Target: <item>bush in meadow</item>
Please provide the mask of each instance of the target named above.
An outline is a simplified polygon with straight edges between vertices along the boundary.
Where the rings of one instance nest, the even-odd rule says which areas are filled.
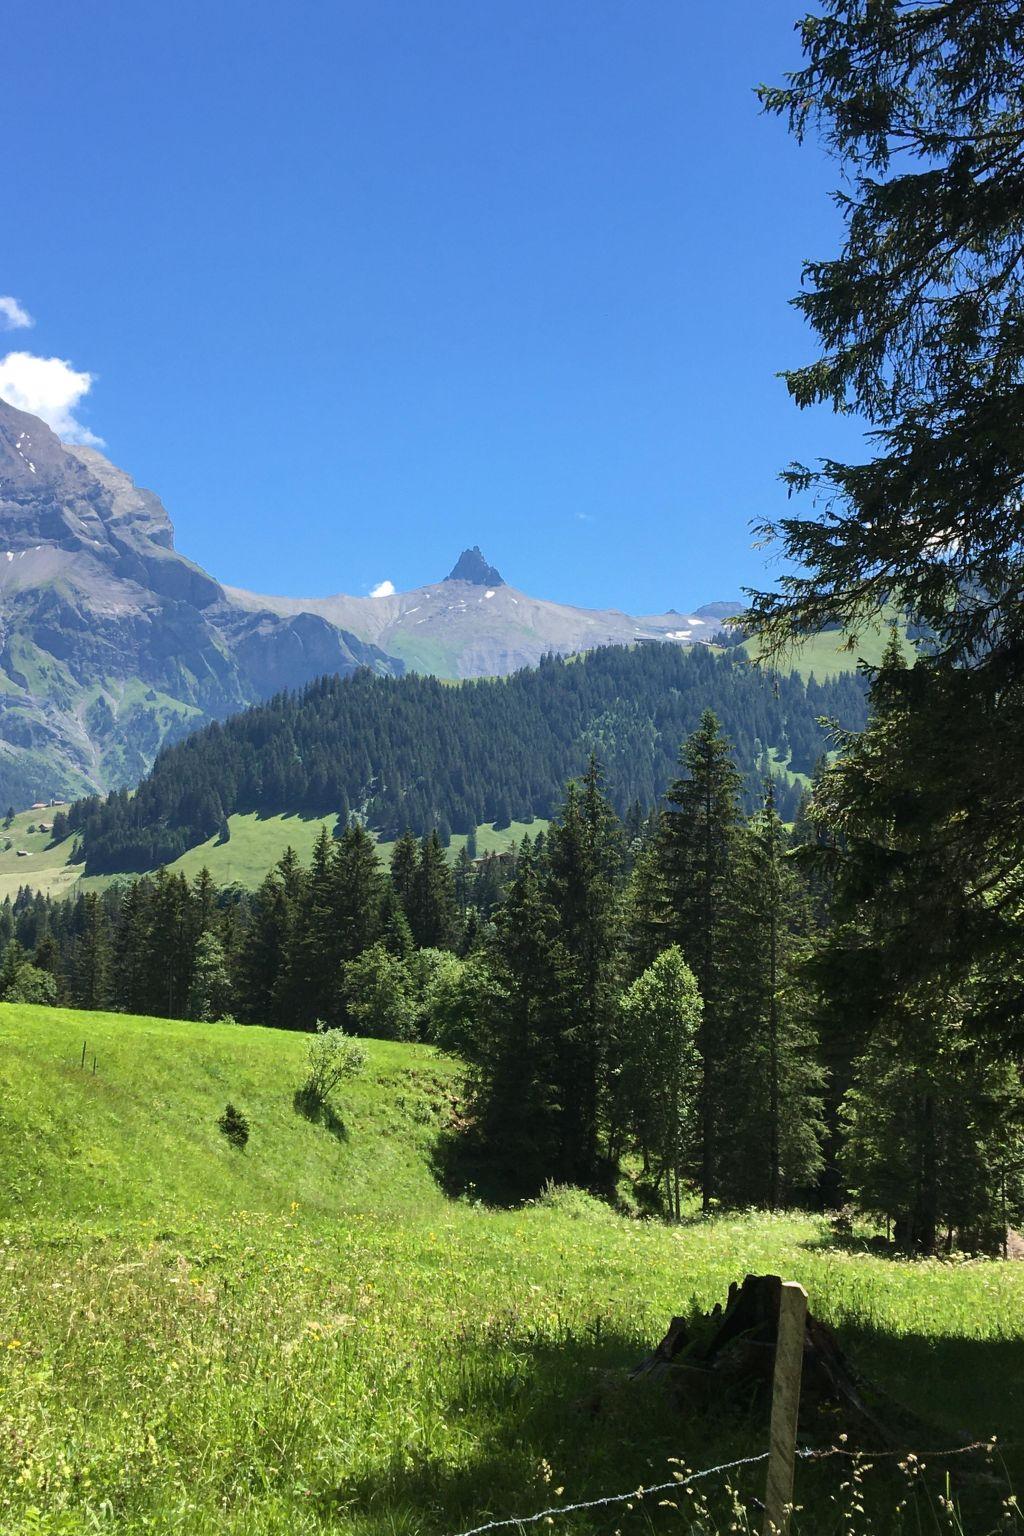
[[[330,1028],[320,1019],[309,1044],[307,1078],[300,1092],[305,1104],[311,1109],[328,1109],[341,1084],[362,1072],[367,1061],[366,1051],[358,1041],[340,1028]]]
[[[240,1150],[246,1146],[250,1133],[248,1118],[232,1104],[228,1102],[224,1114],[218,1119],[218,1126],[231,1145]]]

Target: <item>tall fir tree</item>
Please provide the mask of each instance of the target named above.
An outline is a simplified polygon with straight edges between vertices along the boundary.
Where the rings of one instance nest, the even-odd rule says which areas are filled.
[[[456,948],[458,939],[458,911],[452,874],[445,852],[437,833],[421,839],[407,910],[411,928],[416,946],[442,949]]]
[[[350,962],[382,937],[382,909],[386,879],[378,857],[376,843],[361,823],[355,822],[347,827],[335,848],[332,876],[333,920],[337,929],[339,950],[342,963]]]
[[[775,1210],[792,1201],[796,1193],[811,1191],[821,1170],[822,1074],[818,1063],[811,994],[802,971],[812,949],[811,901],[804,879],[788,856],[789,836],[776,810],[773,780],[766,780],[764,807],[737,837],[733,881],[728,983],[724,1003],[723,1038],[727,1043],[727,1068],[721,1088],[722,1110],[731,1130],[720,1146],[720,1190],[731,1205],[757,1204]]]
[[[392,851],[390,866],[391,877],[394,888],[411,923],[417,870],[419,859],[419,845],[412,831],[407,826],[396,842]]]
[[[516,875],[496,916],[491,968],[495,983],[491,1003],[471,1037],[471,1068],[475,1114],[497,1187],[506,1194],[534,1194],[548,1180],[559,1176],[565,1160],[558,1062],[559,1047],[568,1022],[566,962],[557,937],[557,916],[529,849],[519,859]]]
[[[73,993],[75,1006],[85,1009],[102,1010],[109,1006],[111,999],[110,943],[107,916],[97,892],[90,892],[84,897],[80,931],[75,940],[73,959]]]
[[[149,905],[145,950],[151,1000],[150,1011],[158,1015],[174,1018],[186,1016],[193,960],[194,934],[189,885],[184,877],[160,868],[154,878]]]
[[[679,945],[697,980],[704,1010],[698,1041],[701,1064],[701,1156],[700,1181],[703,1209],[708,1210],[719,1192],[719,1123],[728,1068],[725,1052],[730,1007],[729,986],[733,968],[735,929],[734,887],[741,816],[740,801],[741,778],[714,712],[705,709],[698,728],[683,745],[680,761],[685,775],[674,782],[668,793],[659,847],[665,894],[667,934]]]
[[[148,908],[151,886],[147,879],[130,882],[121,896],[118,929],[114,945],[113,992],[116,1006],[126,1012],[136,1014],[145,1012],[149,1001],[148,994],[149,988],[146,967],[146,937],[149,927],[149,915]]]
[[[763,87],[761,101],[799,137],[816,131],[841,171],[842,244],[836,255],[806,264],[797,305],[818,337],[820,355],[785,378],[800,407],[827,403],[868,423],[871,452],[862,461],[793,465],[784,475],[792,491],[813,493],[812,505],[761,531],[779,542],[790,569],[773,592],[754,593],[750,619],[764,652],[778,657],[793,640],[839,622],[852,645],[887,603],[904,616],[925,650],[910,669],[887,668],[887,686],[902,702],[901,730],[889,732],[888,750],[831,783],[831,800],[839,815],[860,820],[858,863],[863,900],[895,916],[894,879],[921,891],[898,965],[880,969],[874,980],[879,1020],[898,1009],[907,982],[942,993],[962,992],[969,1028],[1018,1052],[1024,1039],[1024,975],[1017,964],[1024,909],[1024,589],[1021,580],[1024,448],[1019,422],[1024,356],[1024,203],[1019,195],[1024,161],[1024,14],[1014,0],[966,0],[954,5],[900,0],[825,0],[798,28],[805,60],[781,88]],[[914,847],[898,849],[889,833],[912,830]]]
[[[290,939],[292,923],[285,886],[272,871],[265,878],[252,898],[249,927],[238,949],[235,989],[239,1014],[248,1022],[297,1028],[298,1021],[293,1010],[281,1009],[281,979],[285,968],[287,947]]]
[[[546,893],[557,919],[559,940],[565,959],[567,1024],[558,1043],[556,1087],[561,1105],[562,1147],[558,1177],[567,1182],[596,1186],[602,1175],[601,1140],[602,1103],[621,972],[622,934],[620,889],[624,855],[621,826],[603,791],[601,769],[593,755],[582,780],[569,786],[564,804],[550,827],[546,851]]]

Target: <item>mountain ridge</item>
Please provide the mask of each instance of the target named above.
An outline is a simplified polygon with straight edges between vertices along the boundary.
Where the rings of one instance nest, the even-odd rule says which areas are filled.
[[[341,592],[320,597],[288,597],[225,586],[232,602],[249,611],[268,610],[286,617],[311,611],[382,648],[414,670],[453,679],[507,675],[523,667],[537,665],[544,656],[574,654],[601,646],[642,642],[666,642],[684,645],[711,643],[721,631],[725,619],[742,611],[741,603],[724,601],[707,604],[687,615],[671,608],[660,614],[633,616],[618,609],[591,609],[534,597],[507,582],[476,546],[463,551],[447,578],[403,591],[361,596]]]
[[[65,444],[40,420],[0,400],[0,805],[18,805],[129,786],[149,769],[161,747],[280,691],[301,687],[321,675],[347,675],[361,667],[392,676],[410,670],[452,679],[508,675],[551,654],[570,654],[605,645],[653,641],[689,645],[709,640],[739,604],[715,603],[687,616],[674,611],[637,618],[614,609],[593,610],[536,598],[508,584],[476,545],[463,550],[447,578],[403,593],[288,598],[254,593],[222,583],[176,548],[172,521],[161,500],[93,447]]]

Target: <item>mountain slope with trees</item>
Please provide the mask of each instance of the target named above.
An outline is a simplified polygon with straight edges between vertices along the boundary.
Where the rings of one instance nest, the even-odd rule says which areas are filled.
[[[284,616],[254,606],[245,612],[232,603],[219,583],[175,549],[173,526],[160,500],[92,448],[66,445],[39,418],[0,402],[0,805],[28,806],[37,800],[133,783],[151,765],[160,745],[285,687],[296,687],[319,675],[366,666],[401,672],[404,666],[379,649],[310,612]]]
[[[170,861],[219,831],[226,836],[226,816],[240,812],[357,816],[384,838],[437,828],[444,842],[452,832],[470,832],[482,823],[550,817],[567,780],[582,770],[591,751],[604,763],[612,802],[621,815],[631,805],[653,806],[671,778],[679,743],[696,725],[704,708],[713,706],[733,744],[751,805],[757,782],[774,773],[779,807],[786,821],[795,815],[800,775],[809,775],[829,744],[820,717],[834,718],[851,730],[865,723],[864,681],[849,674],[822,682],[761,672],[740,655],[653,645],[603,648],[571,661],[552,658],[508,678],[472,681],[453,687],[428,677],[381,678],[364,671],[346,679],[324,678],[297,694],[284,694],[165,750],[137,790],[79,802],[54,826],[55,835],[78,834],[88,873],[144,871]]]

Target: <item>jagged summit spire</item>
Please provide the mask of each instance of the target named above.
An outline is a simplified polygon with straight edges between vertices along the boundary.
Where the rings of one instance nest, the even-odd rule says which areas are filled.
[[[495,587],[504,584],[503,579],[497,569],[489,564],[483,555],[479,546],[473,546],[472,549],[465,549],[446,579],[465,581],[477,585]]]

